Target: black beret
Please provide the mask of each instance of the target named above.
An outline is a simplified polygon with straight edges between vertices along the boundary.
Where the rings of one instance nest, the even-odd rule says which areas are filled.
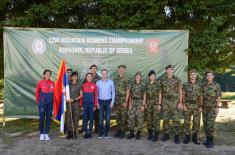
[[[152,70],[148,73],[148,77],[150,77],[153,73],[156,77],[156,74],[154,70]]]
[[[78,73],[79,72],[75,71],[70,75],[73,76],[77,75],[78,77]]]

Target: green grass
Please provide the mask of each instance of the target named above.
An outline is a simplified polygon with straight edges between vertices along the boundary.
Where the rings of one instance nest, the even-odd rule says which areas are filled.
[[[235,100],[235,92],[223,92],[222,95],[222,99],[233,100]]]
[[[36,119],[19,119],[11,121],[6,122],[6,123],[5,127],[1,126],[0,127],[0,135],[4,134],[5,135],[9,135],[14,134],[23,135],[38,131],[38,120]],[[52,123],[52,130],[59,130],[58,126],[56,124]]]

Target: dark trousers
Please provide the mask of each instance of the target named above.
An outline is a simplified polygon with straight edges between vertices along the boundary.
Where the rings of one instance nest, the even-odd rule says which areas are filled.
[[[93,124],[94,117],[94,113],[93,109],[94,107],[94,103],[83,103],[83,113],[82,111],[83,119],[83,129],[86,134],[88,134],[92,132]],[[87,128],[88,124],[88,120],[89,122],[89,128]]]
[[[110,109],[111,99],[109,100],[100,100],[99,98],[99,108],[100,106],[99,111],[99,130],[100,134],[104,135],[103,134],[105,133],[106,135],[109,131],[110,125]],[[104,124],[104,118],[105,120],[105,127]]]
[[[39,117],[39,128],[40,134],[48,134],[50,129],[51,124],[51,120],[53,107],[53,93],[41,93],[40,96],[38,105]]]
[[[94,126],[95,132],[97,132],[99,127],[99,111],[97,108],[94,112]]]
[[[53,103],[45,103],[39,102],[38,106],[39,114],[39,126],[40,134],[48,134],[50,129],[51,123],[52,111],[53,107]]]

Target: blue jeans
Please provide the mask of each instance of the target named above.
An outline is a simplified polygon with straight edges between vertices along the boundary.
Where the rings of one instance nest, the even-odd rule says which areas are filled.
[[[100,106],[99,111],[99,129],[100,135],[107,134],[108,134],[110,126],[110,109],[111,99],[109,100],[100,100],[99,98],[99,108]],[[106,122],[105,124],[105,128],[104,125],[104,117]]]
[[[83,118],[83,129],[86,134],[88,134],[92,133],[93,123],[94,117],[94,113],[93,109],[94,107],[94,103],[83,103],[83,110],[82,114]],[[89,120],[89,128],[88,130],[87,126]]]

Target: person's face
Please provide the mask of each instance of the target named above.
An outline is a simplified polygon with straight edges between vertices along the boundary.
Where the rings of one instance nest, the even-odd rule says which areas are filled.
[[[149,78],[150,81],[154,81],[156,78],[156,77],[153,73]]]
[[[92,67],[90,70],[92,74],[96,74],[97,70],[97,68],[96,67]]]
[[[135,81],[139,83],[141,79],[141,75],[136,75],[135,80],[137,80]]]
[[[89,74],[86,76],[86,80],[89,82],[91,82],[93,77],[91,74]]]
[[[120,75],[124,75],[126,70],[126,69],[121,67],[119,68],[118,69],[118,74]]]
[[[76,75],[75,75],[71,77],[73,82],[76,82],[78,80],[78,76]]]
[[[215,76],[211,73],[208,73],[206,76],[207,81],[209,82],[213,81],[214,77]]]
[[[50,73],[48,70],[44,75],[44,77],[46,80],[50,79],[51,74]]]
[[[166,74],[169,76],[172,76],[173,74],[174,69],[173,68],[169,68],[166,70]]]
[[[68,77],[71,77],[72,71],[70,70],[67,71]]]
[[[190,72],[190,80],[196,80],[197,74],[192,72],[191,74]]]
[[[101,75],[102,73],[101,77],[102,75],[102,79],[106,79],[108,75],[107,71],[102,71]]]

